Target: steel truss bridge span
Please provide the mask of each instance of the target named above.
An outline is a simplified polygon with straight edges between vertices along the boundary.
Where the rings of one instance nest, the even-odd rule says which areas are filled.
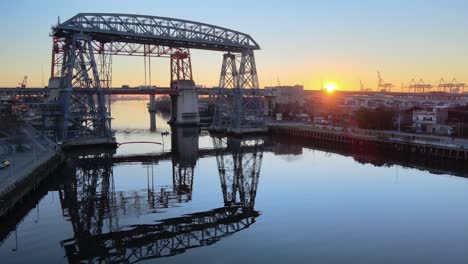
[[[259,92],[248,93],[243,90],[258,90],[259,86],[254,54],[260,47],[249,35],[222,27],[192,21],[162,17],[141,15],[104,13],[79,13],[71,18],[52,27],[53,46],[52,51],[51,76],[48,87],[59,90],[51,107],[43,112],[52,114],[43,118],[44,130],[51,131],[52,138],[65,145],[87,144],[90,140],[106,142],[113,137],[111,129],[109,99],[105,91],[112,86],[112,55],[136,55],[144,57],[145,71],[145,87],[148,73],[149,86],[151,86],[151,56],[170,57],[170,91],[166,92],[171,96],[171,124],[180,125],[198,125],[200,121],[196,86],[193,79],[190,48],[225,52],[220,80],[233,79],[230,85],[222,85],[215,96],[229,99],[229,103],[238,107],[219,108],[218,115],[222,118],[227,115],[236,117],[233,122],[223,122],[215,128],[226,129],[231,125],[239,132],[247,121],[256,120],[247,126],[263,126],[263,114]],[[227,57],[229,60],[229,69],[240,66],[231,72],[225,70]],[[224,88],[235,88],[227,92]],[[225,100],[218,100],[222,104],[226,104]],[[154,95],[150,100],[150,105],[154,100]]]
[[[257,50],[261,48],[250,35],[218,26],[186,20],[155,16],[128,14],[100,13],[79,13],[66,21],[54,27],[54,36],[61,37],[65,37],[71,34],[84,33],[91,35],[94,39],[104,43],[113,42],[148,44],[155,44],[169,47],[202,49],[223,51],[240,52],[244,50]]]
[[[115,88],[103,89],[103,93],[107,95],[166,95],[177,94],[177,92],[172,90],[170,87],[160,87],[156,88],[141,89],[133,88]],[[0,88],[0,95],[25,97],[30,96],[50,96],[51,93],[53,93],[54,89],[46,88],[29,88],[25,89],[19,88]],[[244,91],[245,95],[257,96],[272,97],[276,96],[269,90],[261,89],[248,89]],[[210,96],[217,96],[220,92],[221,88],[216,87],[212,88],[197,88],[196,91],[197,95]],[[76,93],[80,93],[84,94],[88,93],[92,93],[95,91],[93,89],[83,88],[79,88],[77,87],[72,89]]]

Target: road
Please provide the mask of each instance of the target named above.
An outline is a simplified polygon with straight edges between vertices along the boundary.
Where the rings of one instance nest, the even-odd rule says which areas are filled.
[[[0,196],[6,191],[10,189],[13,184],[35,170],[38,165],[48,160],[56,154],[55,145],[47,139],[41,135],[37,135],[36,132],[29,128],[25,128],[22,133],[28,138],[23,144],[28,146],[22,150],[14,150],[14,146],[5,142],[6,141],[0,143],[0,148],[4,150],[6,149],[6,152],[2,152],[3,155],[0,155],[0,159],[10,161],[11,165],[6,168],[0,169]]]

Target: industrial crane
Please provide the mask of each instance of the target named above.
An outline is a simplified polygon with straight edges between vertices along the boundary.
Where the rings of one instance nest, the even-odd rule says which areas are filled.
[[[465,91],[465,87],[467,87],[465,83],[459,83],[454,77],[452,81],[453,82],[446,82],[443,78],[439,80],[438,91],[443,92],[456,93],[454,94],[460,93],[464,93]]]
[[[379,81],[378,86],[378,90],[382,92],[390,92],[391,90],[394,86],[393,84],[384,82],[384,81],[381,77],[379,70],[377,73],[378,75],[378,79]]]
[[[410,81],[408,88],[408,92],[411,92],[411,90],[415,93],[421,93],[430,92],[433,87],[434,86],[428,83],[425,83],[423,79],[421,77],[417,83],[414,78]]]
[[[18,87],[16,88],[26,88],[27,80],[27,76],[24,76],[23,81],[20,83],[18,83]]]

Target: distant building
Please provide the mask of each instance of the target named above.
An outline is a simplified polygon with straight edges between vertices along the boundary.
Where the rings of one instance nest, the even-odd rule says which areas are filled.
[[[275,96],[275,103],[278,105],[282,105],[295,104],[300,107],[302,107],[303,106],[305,102],[304,97],[304,86],[302,85],[296,85],[294,86],[283,86],[265,87],[265,90],[268,90],[272,92],[273,96]]]
[[[436,123],[436,112],[434,111],[422,110],[416,110],[414,111],[413,112],[413,127],[417,130],[423,132],[433,133],[435,129]]]
[[[448,134],[452,134],[452,128],[446,125],[448,117],[448,108],[444,107],[437,107],[431,110],[420,109],[418,110],[414,110],[412,115],[413,127],[416,131],[421,132],[427,133]]]

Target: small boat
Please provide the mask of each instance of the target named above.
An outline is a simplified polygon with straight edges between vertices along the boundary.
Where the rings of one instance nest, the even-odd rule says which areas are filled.
[[[0,164],[0,169],[2,169],[10,166],[12,164],[10,162],[5,160],[6,161],[2,161]]]

